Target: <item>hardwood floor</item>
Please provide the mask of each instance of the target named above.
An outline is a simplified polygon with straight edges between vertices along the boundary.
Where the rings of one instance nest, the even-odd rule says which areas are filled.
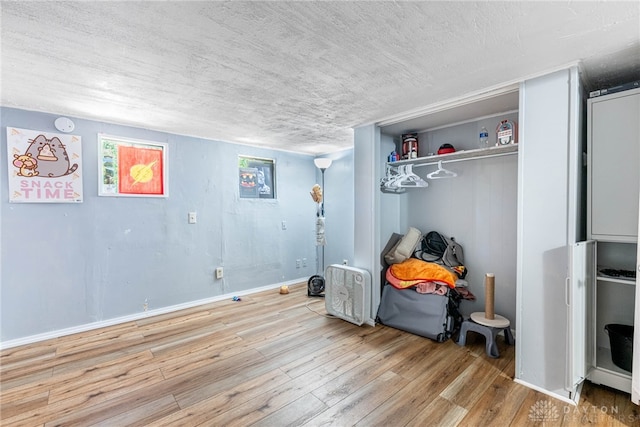
[[[277,289],[242,297],[241,301],[222,301],[191,309],[6,350],[1,352],[1,426],[196,426],[323,426],[515,426],[640,425],[640,413],[627,394],[587,384],[578,408],[514,383],[514,348],[499,340],[500,359],[487,358],[483,338],[471,332],[463,348],[451,341],[439,343],[387,327],[356,326],[342,320],[326,317],[323,300],[306,297],[306,285],[293,286],[289,295],[280,295]]]

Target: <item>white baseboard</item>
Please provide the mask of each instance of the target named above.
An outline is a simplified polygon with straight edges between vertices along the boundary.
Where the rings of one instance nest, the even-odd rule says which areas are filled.
[[[158,315],[195,307],[197,306],[232,298],[234,296],[242,296],[277,288],[283,285],[292,285],[307,281],[307,277],[288,281],[231,293],[169,306],[133,314],[111,319],[104,320],[34,335],[8,341],[0,342],[0,350],[34,343],[73,334],[115,325],[127,322],[134,321]]]

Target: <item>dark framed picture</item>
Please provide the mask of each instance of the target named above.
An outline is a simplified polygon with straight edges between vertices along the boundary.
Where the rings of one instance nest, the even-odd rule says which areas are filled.
[[[239,192],[240,198],[249,198],[272,199],[276,199],[275,166],[275,161],[272,159],[260,158],[245,156],[239,156],[238,162],[239,170]]]

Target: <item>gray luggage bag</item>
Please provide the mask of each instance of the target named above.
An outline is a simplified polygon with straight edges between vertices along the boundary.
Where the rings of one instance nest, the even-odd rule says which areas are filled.
[[[459,311],[459,305],[461,298],[455,290],[449,290],[447,295],[425,294],[418,293],[415,289],[398,289],[387,283],[383,289],[376,320],[381,324],[408,332],[440,342],[444,342],[457,332],[463,319]]]

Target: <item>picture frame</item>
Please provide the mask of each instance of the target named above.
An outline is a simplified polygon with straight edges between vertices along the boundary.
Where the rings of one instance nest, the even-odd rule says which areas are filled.
[[[81,135],[61,134],[35,130],[16,128],[7,126],[7,150],[9,199],[9,203],[83,203],[83,183],[82,140]]]
[[[255,157],[240,155],[238,158],[238,173],[239,181],[238,185],[240,198],[255,199],[276,199],[276,179],[275,160],[273,159]]]
[[[98,171],[99,175],[98,184],[98,195],[110,197],[155,197],[164,198],[168,197],[168,144],[164,143],[134,139],[104,134],[98,134]]]

